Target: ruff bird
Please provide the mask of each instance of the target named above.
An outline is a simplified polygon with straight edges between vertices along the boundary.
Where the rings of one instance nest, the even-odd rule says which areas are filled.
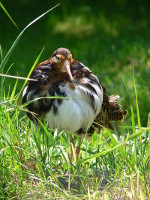
[[[91,137],[95,129],[99,132],[102,127],[113,129],[113,127],[110,122],[113,121],[120,121],[127,115],[127,111],[122,109],[118,103],[119,97],[118,95],[114,95],[108,96],[104,87],[99,81],[97,77],[90,69],[80,62],[73,59],[71,52],[65,48],[58,48],[52,55],[49,59],[37,65],[29,78],[37,80],[35,81],[30,80],[28,84],[25,88],[23,92],[22,100],[23,104],[27,102],[26,106],[29,111],[27,114],[28,116],[33,122],[38,123],[38,119],[42,120],[42,119],[46,118],[49,127],[52,129],[64,130],[66,133],[70,134],[71,143],[74,145],[72,134],[76,134],[81,137],[79,137],[79,146],[76,151],[77,153],[77,159],[80,151],[80,144],[82,136],[86,134]],[[71,144],[70,164],[71,164],[73,153],[72,145]]]

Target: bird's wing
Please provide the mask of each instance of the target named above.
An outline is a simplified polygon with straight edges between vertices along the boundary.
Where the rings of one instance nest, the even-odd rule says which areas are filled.
[[[79,80],[81,84],[83,78],[88,78],[89,83],[94,83],[100,86],[101,87],[99,83],[99,81],[97,77],[90,69],[80,62],[75,60],[72,63],[71,67],[71,71],[73,78],[78,79],[78,82]]]
[[[26,107],[28,108],[29,112],[27,112],[28,117],[33,121],[37,121],[36,118],[40,118],[51,108],[53,99],[48,97],[55,95],[54,94],[54,92],[56,88],[53,86],[50,80],[52,76],[53,72],[53,71],[51,68],[50,62],[47,59],[47,61],[40,63],[33,71],[30,77],[31,78],[36,80],[38,81],[29,81],[29,85],[25,87],[22,97],[22,104],[27,103],[27,105]]]

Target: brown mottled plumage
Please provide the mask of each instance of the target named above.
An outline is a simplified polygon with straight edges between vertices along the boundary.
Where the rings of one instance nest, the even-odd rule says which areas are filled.
[[[93,123],[93,126],[98,133],[103,127],[113,130],[114,129],[111,123],[111,121],[121,121],[127,114],[127,110],[122,110],[121,106],[118,103],[118,101],[120,97],[118,95],[114,95],[108,96],[105,90],[102,91],[105,93],[103,93],[104,101],[103,99],[102,109],[100,113],[97,116]],[[104,87],[102,88],[104,89]]]
[[[121,121],[127,113],[127,111],[122,110],[120,105],[118,104],[119,96],[115,95],[108,96],[104,87],[99,81],[97,77],[89,69],[80,62],[73,59],[71,53],[68,49],[62,48],[58,48],[52,55],[49,59],[41,63],[35,68],[30,77],[30,78],[38,80],[36,81],[29,81],[28,86],[24,89],[22,101],[24,103],[28,103],[27,107],[29,111],[27,114],[30,119],[35,122],[38,122],[38,119],[43,120],[41,119],[46,118],[48,122],[50,128],[54,129],[63,130],[70,134],[75,133],[81,135],[87,133],[90,137],[93,133],[95,128],[99,131],[103,127],[113,129],[110,121]]]

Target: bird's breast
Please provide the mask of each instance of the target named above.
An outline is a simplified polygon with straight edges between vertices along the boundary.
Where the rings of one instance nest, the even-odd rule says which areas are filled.
[[[73,82],[65,81],[61,82],[54,82],[47,84],[42,87],[42,84],[39,83],[32,85],[27,86],[24,90],[23,95],[23,103],[32,102],[27,106],[29,110],[33,113],[35,113],[37,117],[41,119],[45,116],[47,119],[50,128],[55,129],[63,130],[68,132],[73,133],[81,129],[85,131],[91,126],[94,120],[99,113],[100,112],[103,100],[103,90],[99,83],[93,77],[93,81],[87,77],[82,77],[82,82],[75,78]],[[34,119],[31,115],[27,115],[33,120]]]
[[[97,115],[100,111],[103,99],[103,92],[101,88],[96,84],[90,86],[93,88],[94,92],[90,89],[88,84],[82,84],[74,83],[74,87],[71,83],[67,83],[63,86],[59,84],[58,91],[55,92],[55,96],[57,96],[61,98],[59,102],[59,98],[54,100],[52,108],[47,112],[46,117],[48,121],[50,127],[54,129],[64,130],[70,133],[73,133],[81,129],[85,131],[90,127],[94,120]]]

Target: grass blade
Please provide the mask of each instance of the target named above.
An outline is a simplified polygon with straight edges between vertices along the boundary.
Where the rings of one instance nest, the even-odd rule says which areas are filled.
[[[14,20],[13,20],[11,16],[5,8],[1,2],[0,1],[0,5],[1,7],[8,17],[12,22],[17,29],[19,29],[17,25]]]
[[[2,61],[1,65],[0,66],[1,70],[3,70],[3,68],[4,68],[6,64],[9,59],[9,58],[14,50],[17,44],[21,38],[23,34],[30,26],[43,17],[51,11],[60,5],[60,3],[58,4],[47,11],[35,19],[24,28],[23,30],[18,36],[11,47],[6,55]]]
[[[15,96],[16,88],[17,88],[18,80],[17,80],[15,84],[12,92],[10,97],[10,101],[13,101]]]
[[[10,75],[6,74],[1,74],[0,72],[0,76],[3,77],[11,78],[23,80],[32,81],[38,81],[36,79],[32,79],[23,77]]]
[[[134,66],[133,68],[133,77],[134,85],[136,100],[136,108],[137,112],[138,126],[139,130],[141,130],[141,125],[140,118],[140,114],[139,109],[137,96],[137,92],[135,80],[134,71]]]
[[[37,64],[44,50],[44,48],[43,48],[38,56],[35,61],[26,79],[26,80],[23,85],[18,95],[17,99],[19,99],[20,95],[21,95],[23,90],[25,86],[25,85],[30,78],[29,78],[33,70]],[[35,81],[37,80],[32,79]]]
[[[122,78],[124,84],[128,94],[130,101],[130,105],[132,120],[132,127],[134,133],[135,131],[135,120],[133,107],[132,104],[133,106],[130,93],[124,79]]]
[[[97,157],[99,157],[103,155],[105,155],[110,152],[118,148],[119,147],[120,147],[126,143],[119,143],[119,144],[115,146],[112,148],[106,150],[102,152],[100,152],[96,154],[93,155],[81,160],[80,162],[79,160],[79,164],[82,164],[87,162]]]
[[[0,56],[1,62],[3,59],[3,54],[1,44],[0,46]]]
[[[103,155],[106,155],[107,153],[112,151],[118,148],[121,148],[123,144],[124,145],[128,143],[128,141],[129,141],[133,139],[137,139],[139,137],[144,133],[145,133],[145,132],[150,130],[150,127],[144,129],[142,130],[137,131],[139,132],[134,133],[130,136],[129,136],[125,142],[119,143],[115,146],[112,148],[107,149],[106,151],[100,152],[96,154],[93,155],[81,160],[81,162],[78,162],[81,164],[82,162],[82,164],[87,162],[97,157],[99,157]]]

